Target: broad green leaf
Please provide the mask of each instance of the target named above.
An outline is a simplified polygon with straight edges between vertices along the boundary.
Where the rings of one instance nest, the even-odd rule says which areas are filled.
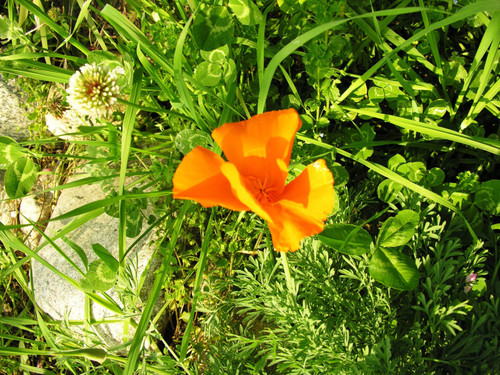
[[[361,84],[356,90],[354,90],[351,96],[351,99],[356,102],[358,102],[362,100],[366,97],[368,91],[366,83]]]
[[[413,182],[420,182],[425,175],[426,169],[425,165],[421,162],[410,162],[408,163],[402,164],[397,168],[397,172],[406,177]]]
[[[229,54],[229,49],[227,45],[224,45],[219,48],[209,51],[200,51],[201,55],[204,60],[209,62],[223,64],[226,60],[226,59]]]
[[[233,59],[228,59],[224,65],[224,80],[227,85],[229,85],[235,81],[237,76],[236,65]]]
[[[80,286],[84,291],[89,292],[104,292],[108,290],[115,285],[117,277],[117,273],[112,270],[103,260],[99,259],[90,263],[88,271],[84,278],[80,279]]]
[[[119,58],[110,52],[106,51],[91,51],[87,56],[88,61],[90,64],[93,63],[99,64],[104,63],[108,64],[111,63],[115,63],[120,64],[120,62]]]
[[[500,180],[490,180],[482,183],[478,191],[476,192],[474,200],[474,204],[483,210],[493,215],[500,215]]]
[[[445,173],[439,168],[435,167],[430,170],[426,178],[426,180],[432,188],[433,187],[438,186],[442,184],[444,181],[445,177]]]
[[[433,120],[436,120],[442,118],[447,111],[447,104],[445,100],[443,99],[438,99],[433,101],[429,104],[429,105],[426,111],[426,113],[427,117]]]
[[[377,281],[389,287],[400,290],[412,290],[418,285],[419,274],[414,261],[407,255],[397,251],[396,249],[389,249],[378,247],[370,260],[369,267],[370,275]]]
[[[92,244],[92,248],[95,254],[114,272],[118,272],[119,263],[108,250],[101,245],[97,243],[96,244]]]
[[[252,0],[229,0],[228,4],[230,8],[235,15],[238,19],[243,25],[255,25],[261,22],[263,17],[259,9]]]
[[[380,87],[376,86],[372,86],[368,91],[368,96],[371,102],[378,103],[384,100],[385,96],[384,89]]]
[[[87,56],[89,64],[93,63],[104,66],[111,71],[116,68],[118,68],[122,66],[118,57],[111,53],[107,51],[91,51]],[[127,82],[123,79],[118,83],[124,85]],[[125,78],[125,76],[119,75],[119,79],[121,78]]]
[[[28,194],[35,183],[37,178],[37,165],[30,159],[25,157],[18,159],[12,164],[9,165],[5,174],[5,191],[10,198],[19,198]]]
[[[382,201],[387,203],[391,202],[396,199],[399,193],[403,187],[402,185],[389,179],[386,179],[379,184],[377,191],[378,198]]]
[[[203,85],[211,87],[212,86],[216,86],[220,81],[222,77],[222,68],[221,64],[217,63],[213,63],[208,61],[204,61],[198,65],[195,70],[195,78],[200,81]]]
[[[328,246],[340,252],[351,255],[360,255],[366,253],[370,250],[370,246],[372,242],[372,239],[369,233],[360,227],[352,224],[337,223],[329,225],[325,228],[321,234],[317,235],[319,240]]]
[[[143,216],[140,209],[130,209],[127,211],[126,222],[126,237],[131,238],[137,237],[140,233],[142,229],[143,221]]]
[[[231,43],[234,31],[234,26],[232,18],[229,14],[226,7],[220,6],[212,6],[204,11],[200,11],[195,17],[192,29],[193,36],[196,43],[201,50],[209,51]]]
[[[26,157],[26,153],[22,147],[18,145],[16,141],[10,137],[0,136],[0,169],[5,169],[11,164],[22,157]]]
[[[338,163],[334,163],[330,168],[332,172],[334,179],[334,184],[335,188],[338,188],[346,184],[349,179],[349,175],[347,171],[343,166]]]
[[[17,23],[13,23],[8,17],[0,15],[0,39],[7,39],[7,41],[15,40],[21,38],[24,34],[22,30]]]
[[[178,133],[175,139],[175,143],[176,147],[181,153],[186,154],[196,147],[199,146],[205,146],[211,143],[211,140],[209,135],[201,131],[189,129],[185,129]]]
[[[412,238],[415,232],[415,228],[419,222],[419,215],[415,212],[411,210],[402,210],[394,217],[388,218],[383,224],[380,230],[378,238],[378,245],[386,247],[395,247],[404,245]]]
[[[388,161],[388,168],[393,171],[396,171],[399,165],[406,163],[406,160],[402,155],[398,154],[393,155]]]

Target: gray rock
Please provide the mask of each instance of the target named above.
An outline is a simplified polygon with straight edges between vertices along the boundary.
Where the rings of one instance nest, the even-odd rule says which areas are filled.
[[[153,273],[159,264],[157,257],[149,264],[154,255],[154,249],[152,245],[152,234],[148,234],[136,244],[128,260],[126,268],[130,274],[120,278],[117,284],[107,293],[123,310],[123,314],[116,314],[91,300],[91,315],[96,320],[111,320],[115,321],[92,325],[101,340],[109,346],[118,345],[131,339],[135,330],[128,326],[130,316],[135,316],[134,320],[139,321],[141,310],[147,300],[154,278]],[[32,277],[36,302],[40,308],[56,320],[85,321],[85,294],[38,262],[32,261]],[[104,213],[87,221],[66,234],[66,237],[75,243],[85,252],[89,264],[97,258],[92,249],[92,244],[100,244],[118,258],[118,240],[119,226],[118,219]],[[80,186],[63,190],[51,218],[56,217],[91,202],[106,198],[100,187],[98,184]],[[52,245],[46,245],[37,253],[44,259],[61,272],[77,281],[83,277]],[[60,239],[56,239],[55,243],[81,270],[85,271],[84,265],[81,259],[69,245]],[[52,237],[74,219],[71,218],[50,222],[44,234]],[[139,294],[137,290],[137,282],[145,271],[147,276]],[[127,248],[136,240],[127,238]],[[161,330],[164,320],[158,324]],[[79,332],[84,331],[80,325]]]
[[[38,228],[44,232],[45,227],[45,223],[50,217],[52,210],[52,203],[54,194],[50,191],[42,192],[56,185],[55,175],[51,174],[41,174],[32,189],[31,193],[32,194],[22,198],[19,207],[19,212],[18,219],[20,224],[28,225],[20,228],[24,235],[24,243],[32,249],[36,248],[42,235],[39,230],[35,229],[30,223],[39,223]]]
[[[25,139],[29,137],[27,112],[23,105],[23,98],[15,86],[11,85],[4,80],[3,76],[0,75],[0,136],[8,136],[17,140]]]

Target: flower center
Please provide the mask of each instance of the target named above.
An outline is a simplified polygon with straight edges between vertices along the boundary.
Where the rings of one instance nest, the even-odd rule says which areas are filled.
[[[97,81],[91,81],[87,83],[86,88],[86,94],[90,97],[91,97],[95,95],[99,95],[102,90],[102,86],[101,82]]]
[[[267,181],[267,179],[264,181],[258,178],[251,176],[247,177],[250,182],[250,189],[255,198],[260,202],[263,203],[273,204],[279,200],[279,193],[278,189]]]

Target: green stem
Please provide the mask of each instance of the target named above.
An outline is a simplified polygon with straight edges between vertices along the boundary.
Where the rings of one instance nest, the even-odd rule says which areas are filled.
[[[290,268],[287,257],[287,253],[285,252],[281,252],[281,258],[283,265],[287,287],[291,296],[295,299],[296,293],[295,284],[290,272]]]

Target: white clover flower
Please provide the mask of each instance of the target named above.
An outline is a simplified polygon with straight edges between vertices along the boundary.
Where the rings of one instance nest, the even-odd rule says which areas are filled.
[[[119,74],[123,74],[123,68],[119,67],[111,70],[106,66],[101,66],[94,63],[90,64],[86,64],[70,78],[68,91],[68,101],[72,108],[80,114],[98,118],[103,117],[109,113],[112,106],[116,101],[120,91],[120,88],[117,82]]]

